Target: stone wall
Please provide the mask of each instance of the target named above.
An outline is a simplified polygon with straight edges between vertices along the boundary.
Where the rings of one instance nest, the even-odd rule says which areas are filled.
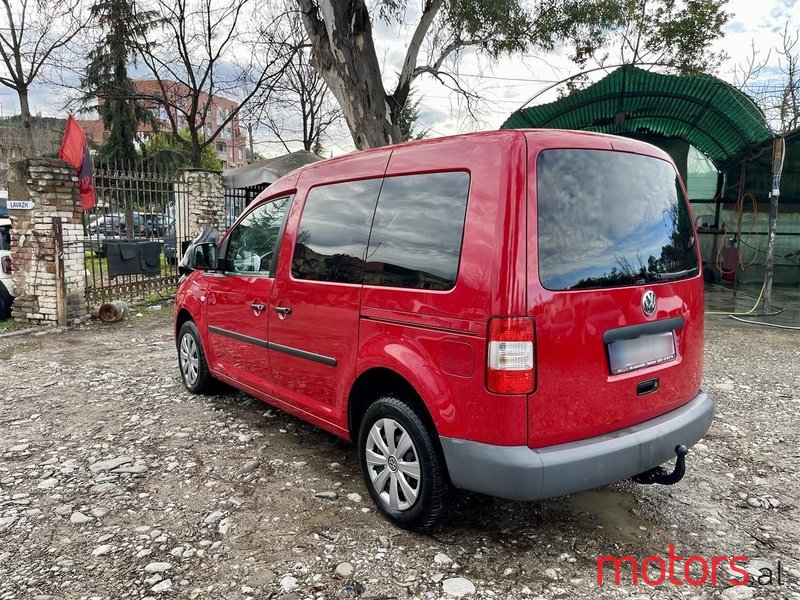
[[[56,276],[57,262],[53,220],[58,218],[61,222],[63,245],[63,298],[66,305],[63,314],[67,324],[75,323],[86,317],[85,280],[82,215],[77,178],[73,167],[61,160],[36,158],[13,161],[10,166],[8,176],[9,201],[18,200],[32,201],[34,206],[29,210],[10,210],[12,229],[12,256],[14,291],[15,297],[12,314],[15,321],[37,324],[59,322],[58,293]]]
[[[183,172],[176,188],[176,232],[178,243],[191,240],[207,228],[217,228],[222,234],[225,229],[226,209],[221,172],[188,169]]]

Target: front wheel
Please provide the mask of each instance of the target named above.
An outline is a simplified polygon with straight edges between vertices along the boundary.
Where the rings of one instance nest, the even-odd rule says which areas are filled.
[[[384,396],[372,404],[367,411],[360,426],[358,446],[361,468],[367,490],[380,511],[390,520],[402,528],[416,530],[426,530],[432,527],[443,511],[446,501],[448,485],[444,470],[443,460],[439,454],[429,431],[415,410],[405,400],[392,396]]]
[[[188,321],[181,326],[178,336],[178,359],[181,377],[186,388],[192,393],[201,394],[211,391],[214,381],[207,364],[200,337],[199,332],[194,322]]]

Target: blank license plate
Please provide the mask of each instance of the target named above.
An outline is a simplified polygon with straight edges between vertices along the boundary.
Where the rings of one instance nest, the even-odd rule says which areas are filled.
[[[615,341],[608,345],[609,360],[612,374],[617,374],[651,366],[672,360],[676,357],[676,353],[673,332],[665,332],[660,334],[645,336],[636,339]]]

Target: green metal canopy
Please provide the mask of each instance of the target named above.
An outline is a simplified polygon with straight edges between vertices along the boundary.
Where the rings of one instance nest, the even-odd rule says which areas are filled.
[[[708,75],[677,76],[654,73],[632,66],[619,68],[588,88],[551,103],[520,109],[508,118],[501,128],[545,128],[585,130],[605,133],[658,135],[687,141],[709,157],[720,171],[730,167],[772,140],[774,136],[761,111],[749,97],[721,80]]]

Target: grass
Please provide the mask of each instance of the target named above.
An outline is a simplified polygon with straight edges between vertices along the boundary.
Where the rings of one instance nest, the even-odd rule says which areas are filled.
[[[135,303],[137,305],[147,305],[164,301],[164,300],[175,296],[177,289],[176,285],[163,290],[159,293],[155,293],[145,296],[142,300]]]
[[[84,264],[88,274],[87,284],[99,287],[121,282],[144,280],[150,279],[143,275],[122,276],[118,279],[110,279],[108,272],[108,259],[104,256],[98,256],[93,250],[84,250]],[[120,297],[111,299],[124,301],[132,307],[137,306],[145,306],[160,303],[175,295],[177,287],[173,285],[153,293],[148,294],[142,297]],[[161,253],[160,260],[161,276],[177,275],[177,266],[168,264],[166,257]]]
[[[0,331],[6,331],[14,328],[15,322],[12,318],[10,318],[3,321],[0,321]]]

